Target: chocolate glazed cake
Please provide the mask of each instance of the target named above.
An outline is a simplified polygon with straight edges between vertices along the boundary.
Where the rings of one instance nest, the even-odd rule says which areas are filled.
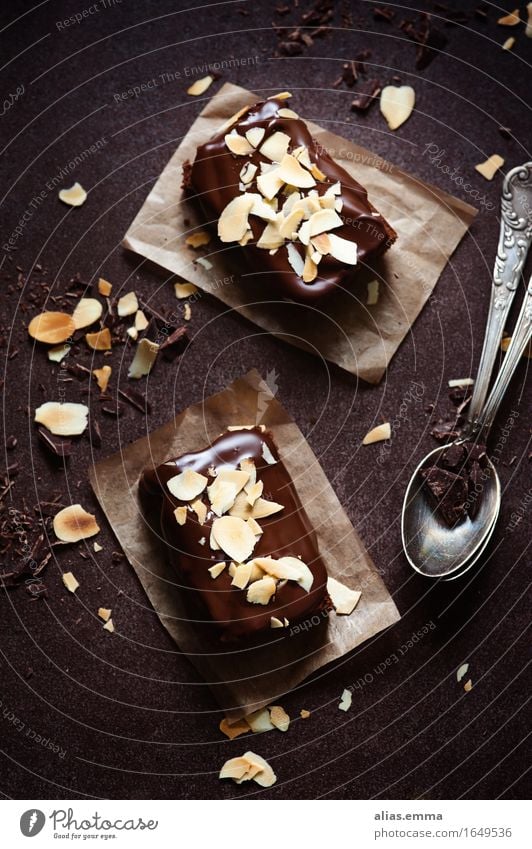
[[[287,298],[307,304],[319,303],[339,286],[351,287],[358,269],[382,254],[396,240],[396,233],[368,200],[367,193],[311,136],[305,123],[287,105],[283,94],[243,109],[229,120],[210,141],[199,147],[194,162],[184,164],[184,189],[209,228],[216,231],[225,251],[236,247],[246,259],[245,279],[255,278],[266,296]]]
[[[279,459],[273,438],[259,427],[227,431],[205,450],[188,454],[144,472],[140,480],[139,491],[142,508],[154,532],[161,536],[188,603],[194,605],[202,617],[212,621],[225,639],[249,638],[258,634],[279,635],[291,625],[312,615],[329,605],[326,569],[318,550],[316,536],[284,465]]]

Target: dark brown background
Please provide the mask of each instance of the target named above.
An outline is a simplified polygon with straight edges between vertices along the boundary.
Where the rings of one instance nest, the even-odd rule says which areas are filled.
[[[219,714],[206,686],[165,634],[126,561],[111,562],[114,540],[101,515],[103,553],[83,561],[76,546],[59,552],[46,571],[47,599],[32,601],[23,586],[4,594],[0,619],[2,792],[7,797],[107,797],[232,798],[256,794],[262,797],[512,798],[525,796],[525,646],[530,474],[524,361],[496,423],[496,440],[512,409],[521,413],[500,455],[499,468],[505,493],[501,516],[489,551],[472,578],[452,586],[433,586],[414,576],[401,553],[399,519],[403,490],[418,458],[431,447],[429,403],[446,405],[447,380],[476,372],[498,230],[497,214],[483,209],[442,277],[434,295],[394,359],[381,386],[371,387],[263,333],[207,296],[194,305],[190,331],[195,339],[180,368],[158,365],[147,388],[154,409],[148,420],[131,407],[119,422],[100,415],[105,443],[95,456],[101,458],[253,367],[277,374],[278,397],[304,431],[393,594],[403,618],[398,625],[281,701],[292,717],[303,707],[313,711],[309,721],[295,721],[288,732],[227,742],[218,731]],[[528,159],[532,123],[529,109],[531,40],[524,38],[524,25],[512,30],[495,25],[500,11],[490,3],[487,24],[475,18],[451,28],[439,23],[450,39],[446,50],[421,74],[414,69],[414,47],[396,25],[408,12],[399,7],[393,24],[373,22],[372,3],[337,3],[333,29],[300,56],[278,58],[272,20],[293,28],[299,12],[280,18],[269,3],[226,3],[180,11],[186,3],[121,1],[61,31],[55,23],[85,8],[81,2],[3,4],[4,96],[23,84],[26,91],[2,117],[4,200],[2,244],[48,180],[89,145],[105,137],[103,148],[65,176],[62,186],[78,180],[91,192],[83,208],[70,210],[50,191],[17,240],[17,251],[2,254],[2,323],[18,353],[5,366],[5,435],[16,433],[20,444],[3,459],[21,467],[6,503],[31,505],[56,493],[96,510],[87,480],[90,446],[82,438],[65,472],[48,462],[26,410],[54,397],[58,372],[27,339],[21,307],[34,287],[32,264],[42,262],[55,293],[64,292],[73,273],[88,281],[103,275],[119,288],[134,288],[156,308],[175,306],[172,285],[157,269],[140,264],[120,248],[120,239],[161,170],[200,109],[203,100],[187,97],[185,69],[204,63],[258,55],[261,62],[224,72],[224,78],[267,95],[289,87],[297,111],[476,205],[425,153],[428,143],[443,148],[440,163],[469,179],[472,187],[498,206],[501,176],[487,184],[473,167],[494,151],[503,155],[509,168]],[[331,87],[345,59],[371,47],[370,72],[385,82],[395,73],[417,90],[417,112],[397,133],[390,134],[376,107],[361,117],[349,111],[353,90]],[[279,776],[272,790],[218,781],[215,774],[225,759],[250,747],[269,759]],[[379,447],[359,449],[361,438],[376,421],[396,418],[413,379],[425,387],[422,402],[408,404],[384,463],[376,465]],[[119,103],[113,95],[177,70],[182,77]],[[343,688],[365,680],[346,715],[336,707]],[[112,355],[114,392],[131,355],[120,347]],[[99,605],[112,607],[117,634],[105,634],[95,613]],[[75,597],[64,591],[60,573],[71,567],[82,585]],[[467,659],[474,688],[468,695],[456,681],[456,668]],[[25,736],[29,727],[67,752],[62,758]],[[6,292],[18,264],[29,278],[22,291]],[[401,656],[399,647],[430,622],[436,626]],[[82,383],[66,384],[68,400],[79,400]],[[519,38],[512,54],[499,47],[510,34]],[[511,127],[513,139],[502,138],[498,124]],[[512,512],[524,513],[512,532]],[[472,11],[477,3],[464,1],[459,7]]]

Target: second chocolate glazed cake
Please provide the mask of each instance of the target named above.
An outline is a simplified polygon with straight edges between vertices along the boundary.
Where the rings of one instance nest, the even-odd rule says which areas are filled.
[[[318,303],[340,286],[350,287],[359,268],[382,254],[396,240],[396,232],[369,202],[366,190],[345,171],[312,137],[304,121],[286,105],[283,94],[241,110],[207,143],[199,147],[194,162],[184,164],[184,187],[188,197],[198,207],[206,225],[215,230],[226,251],[236,247],[246,259],[245,279],[256,278],[265,297],[287,298],[304,303]]]

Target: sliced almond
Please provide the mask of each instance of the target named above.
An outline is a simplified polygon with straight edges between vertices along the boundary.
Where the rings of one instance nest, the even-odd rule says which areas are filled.
[[[310,717],[311,713],[306,709],[301,709],[300,712],[300,717],[303,719],[307,719]]]
[[[199,96],[206,92],[214,80],[214,78],[212,75],[208,75],[195,81],[187,90],[187,94],[191,96]]]
[[[260,174],[257,178],[257,186],[264,197],[270,200],[274,198],[282,187],[283,185],[283,180],[280,175],[280,168],[275,168]]]
[[[53,527],[55,535],[62,541],[72,543],[91,537],[98,533],[100,529],[96,521],[95,516],[89,513],[79,504],[73,504],[59,511],[55,516],[53,520]]]
[[[128,336],[134,341],[138,339],[139,332],[135,326],[133,326],[128,328],[126,332],[127,332]]]
[[[110,330],[107,327],[92,333],[88,333],[85,335],[85,339],[89,347],[94,350],[101,351],[111,350],[112,347]]]
[[[184,471],[171,478],[167,481],[167,488],[173,496],[183,501],[191,501],[197,498],[204,490],[208,481],[207,477],[191,469],[185,469]]]
[[[456,678],[458,683],[464,678],[467,673],[469,668],[469,664],[467,663],[463,663],[458,669],[456,674]]]
[[[214,520],[212,527],[213,532],[217,543],[226,554],[233,560],[238,563],[243,563],[248,560],[252,553],[256,542],[255,537],[248,525],[243,519],[232,516],[223,516]]]
[[[466,377],[468,378],[456,379],[452,379],[448,381],[449,388],[472,386],[474,385],[474,378]]]
[[[185,243],[189,246],[195,249],[206,245],[210,243],[211,238],[209,233],[202,230],[196,232],[191,234],[185,238]]]
[[[221,732],[231,740],[245,733],[249,733],[250,728],[245,719],[240,719],[233,723],[229,723],[227,719],[225,718],[221,720],[219,727]]]
[[[30,336],[38,341],[46,344],[55,345],[64,342],[72,336],[76,330],[76,326],[72,317],[65,313],[52,311],[42,313],[34,317],[30,322],[28,328],[28,332]]]
[[[185,321],[190,321],[192,314],[192,312],[191,307],[189,303],[185,303],[183,315]]]
[[[175,296],[179,299],[183,299],[191,296],[195,294],[198,290],[194,284],[190,283],[174,283],[174,290]]]
[[[232,577],[232,585],[240,589],[244,589],[250,581],[252,569],[252,561],[245,563],[235,564],[235,568]]]
[[[268,575],[263,578],[252,583],[248,588],[246,597],[248,602],[263,605],[267,605],[276,591],[276,581],[270,576]]]
[[[503,26],[514,26],[520,23],[520,19],[519,12],[519,8],[516,8],[513,12],[501,17],[497,20],[497,24]]]
[[[93,370],[92,373],[96,380],[98,386],[101,392],[105,393],[107,389],[110,377],[112,372],[112,368],[108,365],[104,365],[103,367]]]
[[[267,100],[284,100],[289,99],[293,96],[292,95],[289,91],[283,91],[278,93],[267,98]]]
[[[274,726],[270,718],[270,711],[266,708],[262,708],[250,714],[246,715],[245,719],[253,733],[261,733],[273,730]]]
[[[243,195],[239,195],[232,200],[224,209],[218,221],[218,235],[221,241],[226,243],[240,240],[244,235],[248,228],[248,216],[253,205],[253,198]]]
[[[75,182],[70,188],[60,190],[58,194],[60,200],[68,205],[76,207],[83,205],[87,198],[87,194],[86,192],[79,182]]]
[[[516,41],[515,37],[510,37],[506,39],[502,45],[502,49],[506,51],[508,51],[512,50],[514,46]]]
[[[380,110],[387,122],[390,130],[395,130],[401,126],[410,116],[414,108],[415,102],[415,92],[413,88],[409,86],[394,86],[390,85],[384,87],[381,92],[380,99]]]
[[[270,719],[275,728],[283,732],[288,730],[290,723],[290,718],[282,706],[271,706],[269,709],[270,715]]]
[[[253,458],[245,458],[239,463],[240,470],[248,474],[248,480],[246,483],[244,488],[248,491],[250,487],[254,485],[257,479],[256,470],[255,464]]]
[[[208,257],[200,256],[194,261],[199,265],[200,265],[206,269],[206,270],[210,270],[213,266],[211,262],[206,258]]]
[[[302,276],[304,267],[304,260],[301,256],[295,245],[291,241],[287,246],[288,261],[294,272],[300,277]]]
[[[344,689],[341,698],[338,708],[346,713],[350,709],[352,702],[352,693],[350,690]]]
[[[139,309],[135,315],[134,325],[134,329],[138,332],[145,330],[148,326],[149,323],[147,318],[143,311]]]
[[[256,520],[252,516],[246,520],[246,521],[255,537],[263,535],[263,530]]]
[[[126,317],[135,314],[139,308],[137,296],[135,292],[130,292],[118,299],[117,310],[119,317]]]
[[[225,122],[223,124],[218,130],[219,135],[220,134],[224,133],[238,121],[240,117],[249,111],[250,107],[249,106],[245,106],[240,109]]]
[[[327,581],[327,591],[337,614],[342,615],[348,615],[352,613],[359,601],[362,593],[359,591],[355,591],[333,578],[329,577]]]
[[[372,306],[377,304],[379,300],[379,289],[380,283],[378,279],[374,279],[369,281],[367,285],[367,295],[366,304]]]
[[[330,255],[332,256],[340,262],[349,265],[357,265],[357,243],[340,237],[333,233],[329,234],[330,250]]]
[[[256,783],[263,787],[270,787],[277,781],[276,776],[269,764],[261,757],[250,751],[247,751],[244,756],[252,765],[260,767],[260,772],[253,777]]]
[[[486,180],[491,181],[497,172],[504,164],[505,160],[501,156],[494,154],[485,161],[475,166],[475,170],[483,176]]]
[[[105,630],[110,633],[114,633],[115,629],[114,624],[112,618],[110,618],[103,626],[103,630]]]
[[[326,174],[324,174],[314,162],[311,165],[310,171],[312,175],[317,181],[322,182],[327,179]]]
[[[233,505],[238,494],[249,480],[249,473],[245,471],[233,470],[222,470],[217,476],[213,483],[208,488],[208,494],[212,509],[217,516],[221,516],[229,510]]]
[[[277,216],[276,209],[274,209],[274,203],[276,206],[276,201],[270,202],[263,199],[259,194],[249,192],[248,197],[253,197],[254,201],[253,205],[250,211],[250,215],[255,215],[266,221],[274,222],[277,221]]]
[[[287,152],[282,159],[278,171],[278,176],[285,183],[298,188],[311,188],[316,185],[316,181],[310,172],[301,166],[298,160]]]
[[[68,402],[63,403],[57,402],[46,402],[36,409],[34,418],[35,422],[44,425],[52,434],[60,436],[76,436],[82,434],[87,426],[87,419],[89,411],[88,407],[83,404]]]
[[[283,132],[277,131],[267,138],[260,148],[260,153],[272,161],[280,163],[287,152],[290,142],[290,137]]]
[[[222,561],[215,564],[208,569],[212,579],[216,579],[224,570],[226,567],[225,561]]]
[[[309,283],[313,282],[316,278],[318,273],[318,268],[316,264],[312,259],[310,254],[307,253],[305,260],[303,271],[302,278],[305,283]]]
[[[391,427],[389,422],[377,426],[368,432],[362,441],[362,445],[369,445],[381,441],[385,441],[391,438]]]
[[[103,296],[108,297],[112,294],[112,284],[108,281],[103,278],[99,278],[98,283],[98,293]]]
[[[60,362],[69,353],[70,349],[70,345],[58,345],[49,349],[47,353],[49,360],[53,362]]]
[[[199,522],[202,526],[205,522],[208,510],[206,506],[199,498],[191,503],[191,508],[196,514]]]
[[[261,142],[265,134],[265,128],[261,127],[253,127],[246,131],[245,136],[249,143],[253,148],[257,148]]]
[[[249,505],[253,506],[257,500],[262,494],[264,485],[263,481],[259,481],[252,485],[249,489],[246,489],[247,498]]]
[[[261,455],[268,465],[273,465],[278,462],[272,453],[267,443],[263,441],[261,451]]]
[[[277,513],[284,509],[284,505],[260,497],[255,501],[250,514],[253,519],[259,519],[268,517]]]
[[[186,506],[178,506],[174,511],[174,515],[178,524],[182,526],[186,523],[188,512]]]
[[[262,249],[273,250],[279,248],[284,244],[284,240],[280,233],[279,226],[279,221],[269,222],[263,231],[257,243],[257,247]]]
[[[285,217],[279,229],[280,235],[286,239],[292,239],[299,226],[300,223],[304,216],[304,209],[295,209],[290,212],[288,216]]]
[[[253,560],[260,569],[278,580],[291,580],[301,585],[306,592],[310,591],[314,579],[311,571],[306,564],[294,557],[287,556],[276,559],[271,557],[258,557]]]
[[[97,553],[103,550],[103,547],[96,542],[94,542],[93,545],[93,549],[95,553]]]
[[[273,629],[285,628],[284,624],[281,620],[276,617],[272,616],[270,619],[270,627]]]
[[[278,117],[289,119],[299,119],[299,115],[294,111],[288,108],[282,108],[278,109],[277,114]]]
[[[98,609],[98,616],[105,622],[107,622],[110,618],[113,610],[102,607],[101,607],[99,608]]]
[[[149,374],[156,360],[159,349],[159,345],[145,338],[139,342],[136,349],[134,358],[130,365],[128,372],[128,377],[134,379],[138,379]]]
[[[343,221],[334,209],[320,209],[319,211],[314,213],[309,220],[309,236],[311,237],[316,236],[322,233],[327,232],[343,225]],[[331,234],[329,234],[329,239],[331,242]]]
[[[470,678],[464,685],[464,690],[465,692],[469,692],[471,691],[473,687],[472,681]]]
[[[243,167],[239,173],[239,177],[242,183],[246,185],[252,182],[258,170],[256,165],[251,162],[247,162]]]
[[[254,149],[247,139],[234,130],[230,133],[224,136],[224,140],[227,147],[232,153],[238,156],[244,156],[252,153]]]
[[[249,769],[250,765],[248,760],[243,757],[238,757],[227,760],[220,771],[219,776],[220,779],[231,778],[234,780],[241,779],[245,776]]]
[[[78,303],[75,308],[72,316],[76,329],[81,329],[90,326],[100,319],[102,312],[102,305],[98,300],[91,298],[82,298]]]
[[[67,572],[62,574],[62,580],[65,586],[71,593],[75,593],[79,587],[79,583],[75,577],[72,572]]]

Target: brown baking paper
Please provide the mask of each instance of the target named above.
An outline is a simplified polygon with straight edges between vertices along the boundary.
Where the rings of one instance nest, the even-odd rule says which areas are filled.
[[[185,244],[185,236],[201,224],[191,205],[184,200],[181,187],[183,162],[194,159],[197,146],[208,140],[228,118],[243,106],[256,102],[259,98],[247,90],[227,83],[207,104],[172,157],[125,235],[123,245],[189,281],[238,311],[259,326],[290,343],[314,353],[371,383],[379,383],[388,364],[425,304],[449,258],[466,232],[476,214],[473,207],[433,186],[424,183],[367,150],[312,123],[308,124],[314,137],[356,179],[367,189],[370,200],[398,232],[397,242],[373,267],[372,271],[360,269],[360,283],[351,293],[339,290],[319,309],[269,300],[256,284],[234,274],[234,269],[224,266],[223,252],[213,239],[203,254],[213,266],[210,270],[195,262],[199,254]],[[380,278],[380,297],[377,305],[366,306],[366,280]]]
[[[234,719],[272,702],[295,687],[315,670],[342,656],[399,619],[399,612],[302,433],[274,397],[258,372],[252,371],[221,392],[185,410],[172,421],[90,468],[91,484],[117,538],[160,619],[180,649],[197,668],[211,688],[218,702],[229,718]],[[266,646],[252,647],[223,642],[188,621],[181,603],[178,580],[167,562],[164,550],[145,524],[138,501],[138,480],[144,468],[204,447],[229,426],[262,423],[272,431],[282,459],[286,465],[317,534],[320,551],[330,576],[363,593],[358,606],[350,616],[338,616],[333,610],[328,616],[321,614],[307,620],[303,628],[294,625],[285,636]]]

